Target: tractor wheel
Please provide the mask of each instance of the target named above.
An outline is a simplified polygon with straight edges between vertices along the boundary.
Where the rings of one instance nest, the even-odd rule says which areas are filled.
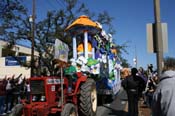
[[[94,116],[96,115],[97,107],[97,97],[96,84],[94,80],[90,78],[86,80],[86,82],[82,84],[80,92],[80,113],[81,115],[90,116]]]
[[[67,103],[64,107],[63,111],[61,112],[61,116],[78,116],[78,113],[76,109],[75,105],[71,104],[72,103]]]

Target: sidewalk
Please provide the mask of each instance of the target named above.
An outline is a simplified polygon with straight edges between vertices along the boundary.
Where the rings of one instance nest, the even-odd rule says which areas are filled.
[[[145,105],[143,104],[143,100],[140,100],[139,103],[139,116],[151,116],[151,109]]]

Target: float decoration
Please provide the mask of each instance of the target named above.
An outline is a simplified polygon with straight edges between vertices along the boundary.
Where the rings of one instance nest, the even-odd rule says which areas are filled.
[[[90,33],[94,33],[92,34],[98,33],[101,29],[101,28],[98,23],[95,22],[89,19],[89,17],[85,15],[80,16],[78,19],[77,19],[70,25],[65,29],[65,31],[70,32],[72,35],[72,33],[74,34],[83,33],[83,31],[88,31]]]

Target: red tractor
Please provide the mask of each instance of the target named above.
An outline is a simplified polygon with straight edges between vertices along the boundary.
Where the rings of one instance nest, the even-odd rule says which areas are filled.
[[[88,116],[92,116],[96,115],[97,107],[97,100],[96,83],[93,79],[89,78],[82,73],[81,72],[77,72],[73,75],[77,76],[76,81],[71,80],[71,84],[70,82],[70,78],[66,77],[61,73],[61,77],[52,76],[54,77],[36,77],[30,78],[30,87],[31,89],[30,100],[27,104],[27,102],[23,102],[23,115],[26,116],[48,116],[52,115],[71,116],[78,116],[78,114],[81,116],[83,115]],[[61,72],[62,72],[62,68],[61,67]]]

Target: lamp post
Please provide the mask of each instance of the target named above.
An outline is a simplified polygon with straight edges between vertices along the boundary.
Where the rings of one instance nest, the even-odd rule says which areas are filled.
[[[138,62],[137,55],[136,44],[135,47],[135,65],[137,69]]]
[[[31,44],[32,42],[31,49],[31,78],[33,76],[34,66],[34,45],[35,31],[35,0],[33,0],[33,4],[32,7],[33,5],[32,10],[32,14],[29,18],[29,22],[32,24],[31,31],[32,32],[31,39]]]
[[[135,58],[133,58],[133,62],[136,69],[137,67],[137,59]]]

